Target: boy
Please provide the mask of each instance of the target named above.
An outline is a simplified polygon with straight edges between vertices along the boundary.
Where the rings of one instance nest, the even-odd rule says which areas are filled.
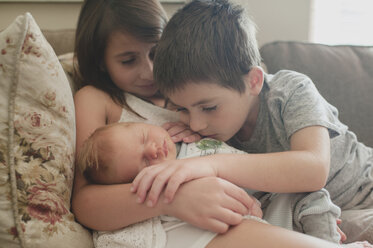
[[[223,0],[192,1],[176,13],[169,22],[158,45],[154,61],[154,76],[162,93],[167,96],[181,114],[184,121],[194,131],[204,136],[226,141],[235,147],[249,153],[244,155],[221,154],[205,157],[174,161],[162,164],[171,171],[173,166],[179,167],[178,171],[170,173],[167,178],[159,178],[157,172],[151,173],[152,168],[148,168],[143,172],[153,176],[144,178],[141,174],[135,180],[134,190],[143,201],[145,198],[155,204],[165,184],[164,195],[171,201],[173,196],[182,180],[174,180],[184,174],[188,174],[188,180],[206,176],[219,176],[239,186],[266,192],[306,192],[317,191],[324,187],[329,191],[332,201],[344,210],[369,211],[373,212],[373,149],[358,142],[355,135],[343,124],[339,121],[337,109],[329,104],[318,92],[311,80],[307,76],[291,71],[281,71],[273,75],[265,74],[260,67],[261,60],[255,37],[255,28],[243,9]],[[360,230],[361,235],[373,243],[373,222],[368,222],[366,226],[357,225],[354,229]],[[190,164],[198,164],[198,166],[187,166]]]
[[[77,164],[87,179],[97,184],[118,184],[131,182],[139,172],[145,168],[162,162],[176,159],[176,147],[166,130],[158,126],[142,123],[115,123],[97,129],[85,142],[77,158]],[[317,233],[320,227],[307,225],[316,221],[307,222],[307,218],[319,219],[315,209],[327,216],[335,223],[328,229],[334,228],[339,214],[339,208],[331,204],[328,194],[323,191],[319,191],[306,201],[295,202],[299,197],[295,194],[278,194],[272,196],[275,200],[268,212],[268,221],[272,223],[292,230],[292,222],[303,225],[309,234]],[[114,232],[94,232],[94,241],[97,247],[104,247],[109,243],[111,248],[113,243],[118,242],[127,247],[135,240],[139,240],[143,243],[152,243],[154,247],[163,247],[166,241],[166,230],[174,226],[186,225],[186,223],[167,216],[162,216],[147,220]],[[185,159],[198,156],[203,156],[220,153],[235,154],[243,154],[245,153],[227,145],[223,142],[211,139],[204,139],[198,142],[187,144],[183,142],[177,156],[178,159]],[[327,233],[322,238],[339,243],[340,237],[336,228],[333,233]],[[297,218],[293,220],[292,215],[293,205],[298,207]],[[254,208],[253,216],[262,217],[260,208]],[[207,236],[213,234],[193,227],[194,232],[205,232]]]

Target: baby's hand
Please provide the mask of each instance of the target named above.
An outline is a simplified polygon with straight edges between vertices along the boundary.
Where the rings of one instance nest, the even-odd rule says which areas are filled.
[[[198,133],[193,132],[188,126],[181,122],[169,122],[164,124],[163,123],[162,127],[167,130],[171,137],[174,143],[180,142],[182,141],[186,143],[190,143],[198,141],[202,138],[201,137]]]
[[[139,203],[143,203],[147,197],[147,206],[153,206],[156,204],[161,193],[164,188],[164,197],[167,204],[172,201],[180,185],[191,180],[204,177],[216,176],[217,172],[204,156],[201,158],[194,158],[166,161],[165,162],[147,167],[140,171],[140,172],[133,181],[131,189],[132,193],[137,193]]]

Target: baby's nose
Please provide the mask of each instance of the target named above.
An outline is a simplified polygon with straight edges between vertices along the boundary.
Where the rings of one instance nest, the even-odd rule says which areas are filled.
[[[148,150],[147,157],[146,155],[148,162],[149,160],[149,164],[152,165],[162,162],[164,160],[165,156],[164,152],[161,147],[156,147],[154,146],[153,148]]]

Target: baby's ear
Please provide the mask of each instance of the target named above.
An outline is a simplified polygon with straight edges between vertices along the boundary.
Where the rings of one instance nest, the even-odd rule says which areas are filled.
[[[244,74],[244,79],[247,89],[251,95],[258,95],[261,91],[263,85],[264,79],[264,72],[262,68],[258,66],[254,66],[256,67],[252,67],[249,72],[245,75]]]

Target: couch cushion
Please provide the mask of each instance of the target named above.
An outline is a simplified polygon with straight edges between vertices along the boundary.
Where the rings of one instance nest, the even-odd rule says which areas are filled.
[[[261,54],[265,64],[269,73],[274,73],[281,69],[288,69],[297,71],[308,75],[314,82],[317,88],[327,101],[338,108],[340,116],[340,120],[350,128],[357,136],[359,140],[369,146],[373,147],[373,47],[355,46],[330,46],[326,45],[296,42],[275,42],[264,45],[261,49]]]
[[[68,81],[55,53],[44,37],[31,15],[27,13],[17,18],[7,29],[0,33],[0,211],[0,246],[10,248],[19,247],[57,248],[61,247],[91,248],[92,244],[90,233],[74,220],[74,216],[70,211],[70,201],[74,171],[75,127],[75,118],[72,94]]]
[[[44,35],[48,42],[53,48],[56,54],[59,55],[74,51],[75,35],[75,29],[66,29],[52,30],[44,29],[46,30],[42,30],[43,35]]]

